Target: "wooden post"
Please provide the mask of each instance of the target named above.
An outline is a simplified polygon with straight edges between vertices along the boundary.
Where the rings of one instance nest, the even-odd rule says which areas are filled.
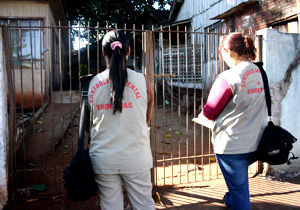
[[[7,80],[8,84],[7,83],[8,90],[9,112],[9,156],[8,164],[9,162],[8,169],[9,174],[8,191],[8,199],[10,200],[12,199],[12,195],[14,183],[13,166],[13,162],[15,151],[15,147],[14,145],[16,133],[16,129],[15,124],[16,126],[15,117],[15,97],[14,82],[12,77],[11,60],[10,56],[9,43],[8,30],[7,26],[2,26],[3,31],[4,51],[6,59],[5,61],[6,67]]]
[[[258,35],[257,38],[258,36],[257,43],[257,61],[260,62],[262,61],[262,35]]]
[[[145,72],[143,72],[149,80],[152,88],[154,87],[154,47],[153,32],[151,31],[146,31],[145,34],[144,48],[144,52],[145,60],[144,58],[145,64],[145,68],[143,71]]]
[[[151,88],[154,92],[154,65],[155,61],[154,58],[154,42],[153,35],[154,37],[154,32],[149,30],[150,31],[143,32],[144,36],[143,43],[143,64],[144,68],[142,70],[145,75],[149,81],[151,86]],[[152,128],[150,131],[150,140],[152,151],[153,149],[153,145],[155,145],[154,140],[155,142],[155,134],[154,132],[155,128],[154,129]],[[153,109],[152,116],[151,124],[150,126],[152,127],[156,127],[156,121],[154,111]],[[151,182],[155,184],[154,175],[155,175],[154,168],[152,168],[151,171]]]

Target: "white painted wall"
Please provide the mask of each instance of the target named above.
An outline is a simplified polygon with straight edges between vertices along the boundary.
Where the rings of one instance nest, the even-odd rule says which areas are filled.
[[[0,91],[0,178],[0,209],[4,208],[7,203],[8,197],[8,142],[9,136],[8,131],[8,117],[7,110],[6,91],[7,89],[5,84],[7,84],[5,68],[5,67],[4,44],[2,38],[3,36],[2,29],[0,26],[0,82],[1,86]]]
[[[264,65],[269,81],[271,88],[282,79],[288,67],[300,49],[300,34],[295,34],[279,33],[278,31],[270,29],[263,29],[257,32],[257,35],[262,35],[263,44],[262,48],[263,52],[263,59]],[[299,107],[300,99],[300,66],[298,66],[296,70],[292,73],[292,81],[287,93],[281,104],[282,108],[281,109],[280,126],[291,132],[298,140],[294,145],[292,152],[297,156],[300,156],[300,105]],[[272,166],[275,171],[296,172],[300,170],[300,159],[293,160],[291,165],[286,164],[278,166]],[[276,103],[276,98],[280,93],[281,92],[272,93],[271,91],[272,103]],[[276,109],[276,104],[272,104],[272,109]],[[271,110],[275,112],[279,110]]]

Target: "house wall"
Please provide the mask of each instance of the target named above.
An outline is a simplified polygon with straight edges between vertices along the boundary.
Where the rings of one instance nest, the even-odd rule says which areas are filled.
[[[26,1],[0,1],[0,12],[1,16],[6,17],[39,17],[37,18],[44,17],[48,17],[48,3],[46,2]]]
[[[59,90],[61,85],[61,81],[64,81],[65,71],[68,71],[66,64],[67,63],[66,59],[68,46],[68,33],[67,29],[62,28],[61,31],[61,59],[59,62],[59,56],[59,52],[54,50],[59,48],[59,29],[57,28],[53,28],[53,32],[50,38],[50,30],[46,30],[46,37],[45,39],[48,50],[45,51],[45,56],[50,57],[50,53],[49,49],[50,47],[50,43],[52,43],[52,71],[51,69],[53,82],[52,85],[52,89],[57,90]],[[49,5],[48,10],[48,19],[49,21],[44,25],[49,26],[59,26],[59,22],[57,21],[61,21],[61,26],[65,26],[66,24],[64,20],[58,20],[54,17],[50,7]],[[45,66],[49,67],[50,63],[50,59],[45,59]],[[60,78],[60,64],[62,68],[62,78]],[[58,60],[54,59],[57,57],[58,59]],[[48,86],[50,85],[48,81]],[[53,46],[56,45],[56,47]]]
[[[23,108],[31,108],[33,104],[32,95],[32,90],[34,90],[34,107],[41,107],[42,97],[42,93],[46,94],[45,93],[49,87],[48,85],[44,85],[43,91],[40,84],[41,82],[40,70],[23,69],[22,72],[23,81],[21,81],[21,73],[20,69],[14,69],[15,80],[16,94],[16,102],[18,106],[21,106],[21,101],[23,101]],[[1,17],[6,18],[11,18],[34,19],[42,19],[45,25],[49,20],[49,15],[48,2],[18,1],[0,1],[0,11]],[[45,69],[47,69],[47,65],[44,65],[42,71],[45,76]],[[34,75],[34,85],[33,87],[32,80],[32,72]],[[23,98],[21,98],[21,88],[23,92]],[[46,49],[45,41],[44,39],[44,46]],[[47,34],[45,38],[47,41]]]
[[[270,24],[278,23],[281,21],[286,21],[292,18],[297,19],[297,0],[262,0],[254,1],[250,6],[241,6],[239,5],[252,1],[246,0],[236,0],[232,1],[224,0],[211,0],[207,1],[191,0],[185,0],[177,15],[175,22],[184,20],[191,19],[191,26],[195,28],[195,32],[221,21],[222,23],[222,29],[228,31],[234,31],[251,30],[252,34],[255,34],[255,31],[265,28],[268,28]],[[233,10],[232,14],[224,17],[224,19],[212,19],[219,15],[227,12],[232,9]],[[290,30],[288,25],[286,30]],[[295,28],[291,31],[295,32]],[[289,27],[295,27],[294,25]]]
[[[253,34],[258,30],[265,28],[269,28],[271,24],[279,23],[281,21],[287,21],[290,17],[297,18],[297,0],[292,0],[288,1],[284,0],[262,0],[257,3],[250,6],[245,9],[239,9],[231,15],[227,16],[223,21],[222,28],[227,31],[241,31],[247,29],[251,30]]]
[[[5,64],[4,47],[2,29],[0,26],[0,83],[2,88],[0,88],[0,178],[1,176],[0,183],[0,209],[4,208],[7,202],[8,198],[8,141],[9,137],[8,130],[8,118],[6,98],[6,93],[7,89],[6,86],[2,84],[7,84],[5,68]]]
[[[282,83],[282,80],[288,68],[291,64],[297,60],[296,56],[300,51],[300,34],[295,34],[279,33],[278,31],[270,29],[264,29],[257,32],[257,35],[262,35],[263,44],[262,44],[264,68],[265,69],[269,80],[271,97],[272,99],[272,113],[274,123],[280,125],[294,135],[298,140],[294,145],[292,151],[296,156],[300,156],[300,121],[299,123],[300,115],[300,109],[299,105],[300,101],[299,97],[300,93],[300,69],[299,60],[291,76],[292,77],[291,82]],[[275,172],[285,171],[286,172],[295,172],[300,170],[300,159],[293,160],[291,165],[284,164],[279,166],[271,166]],[[284,93],[286,88],[288,93]]]
[[[57,28],[54,28],[53,32],[50,38],[50,29],[46,28],[43,30],[44,34],[44,44],[43,42],[44,50],[44,61],[43,63],[42,74],[39,69],[23,69],[22,74],[23,82],[21,82],[21,76],[20,69],[14,69],[16,77],[15,76],[16,90],[16,101],[18,106],[20,106],[23,99],[23,108],[31,108],[33,104],[32,97],[32,89],[34,89],[34,103],[35,107],[40,107],[42,104],[42,98],[50,92],[50,76],[52,76],[52,84],[54,89],[59,89],[61,80],[60,77],[60,63],[54,59],[57,52],[52,52],[52,75],[50,75],[50,44],[54,42],[51,47],[52,49],[55,44],[58,48],[59,32]],[[56,26],[57,22],[52,13],[48,2],[38,1],[0,1],[0,18],[39,19],[43,20],[43,26]],[[61,45],[62,59],[62,71],[64,71],[66,62],[65,57],[65,51],[66,47],[64,43]],[[22,99],[18,96],[21,96],[21,84],[22,84],[24,98]],[[33,87],[32,80],[32,72],[34,75],[34,85]],[[67,37],[62,35],[62,43]],[[41,87],[41,81],[43,85],[43,90]],[[62,22],[65,23],[64,19]],[[62,77],[62,82],[64,79]]]
[[[14,71],[15,89],[16,95],[16,103],[19,107],[22,103],[23,108],[31,108],[33,105],[33,95],[34,97],[34,106],[37,107],[41,107],[42,105],[42,95],[44,96],[46,95],[45,90],[46,90],[45,85],[45,69],[42,70],[38,69],[24,69],[22,70],[22,74],[23,78],[21,80],[21,70],[17,69],[15,70]],[[21,96],[21,92],[23,92],[23,96]],[[31,91],[34,90],[34,92]],[[31,82],[34,81],[33,83]]]
[[[238,5],[245,2],[248,2],[248,0],[237,0],[233,1],[223,0],[211,0],[207,1],[191,0],[185,0],[177,16],[176,21],[180,21],[192,18],[192,24],[191,22],[192,27],[194,27],[196,31],[200,29],[200,28],[204,28],[209,26],[215,23],[221,21],[219,20],[212,20],[210,19],[220,14],[221,14]]]

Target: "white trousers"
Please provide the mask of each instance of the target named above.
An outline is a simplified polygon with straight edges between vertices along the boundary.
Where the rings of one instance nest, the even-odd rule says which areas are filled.
[[[122,183],[123,183],[125,187],[133,210],[155,210],[155,203],[152,197],[152,187],[150,170],[141,173],[133,174],[96,174],[95,179],[98,185],[100,197],[101,210],[124,210],[124,201]]]

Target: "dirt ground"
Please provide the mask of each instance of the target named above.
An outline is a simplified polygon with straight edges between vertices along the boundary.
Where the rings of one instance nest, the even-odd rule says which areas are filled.
[[[76,152],[77,144],[80,114],[79,107],[79,103],[61,103],[57,103],[49,104],[46,108],[34,122],[30,133],[27,137],[22,139],[22,142],[17,151],[15,157],[15,168],[14,179],[16,187],[14,197],[18,200],[25,200],[33,201],[37,199],[50,198],[54,196],[63,197],[66,193],[63,185],[63,181],[62,177],[64,168],[66,167]],[[192,121],[193,115],[184,113],[178,114],[178,110],[167,105],[163,106],[156,106],[154,113],[154,118],[151,125],[151,140],[153,155],[155,162],[155,166],[153,172],[153,183],[158,186],[180,184],[203,180],[214,169],[215,165],[211,148],[209,142],[208,130],[201,130],[200,126],[195,127]],[[205,176],[204,171],[208,173]]]
[[[153,171],[153,180],[157,186],[176,184],[188,183],[192,181],[200,181],[208,178],[213,174],[210,170],[215,170],[215,160],[209,140],[208,130],[197,125],[192,122],[193,115],[181,112],[180,118],[176,108],[171,109],[170,106],[158,106],[154,111],[157,117],[152,120],[151,127],[151,141],[155,167]],[[50,178],[53,171],[55,176],[62,172],[76,152],[78,135],[80,111],[78,102],[73,104],[58,104],[48,105],[33,125],[30,135],[22,143],[16,153],[16,177],[18,189],[37,184],[45,184],[47,187],[46,191],[51,194],[56,191],[63,193],[66,192],[60,188],[61,179]],[[36,192],[40,194],[44,192]]]
[[[58,104],[48,105],[47,107],[39,117],[33,124],[30,134],[23,140],[15,155],[15,168],[14,179],[16,188],[15,197],[18,200],[28,200],[56,195],[64,195],[63,181],[62,178],[63,170],[68,164],[76,152],[78,135],[79,116],[79,103],[75,103],[73,104]]]

